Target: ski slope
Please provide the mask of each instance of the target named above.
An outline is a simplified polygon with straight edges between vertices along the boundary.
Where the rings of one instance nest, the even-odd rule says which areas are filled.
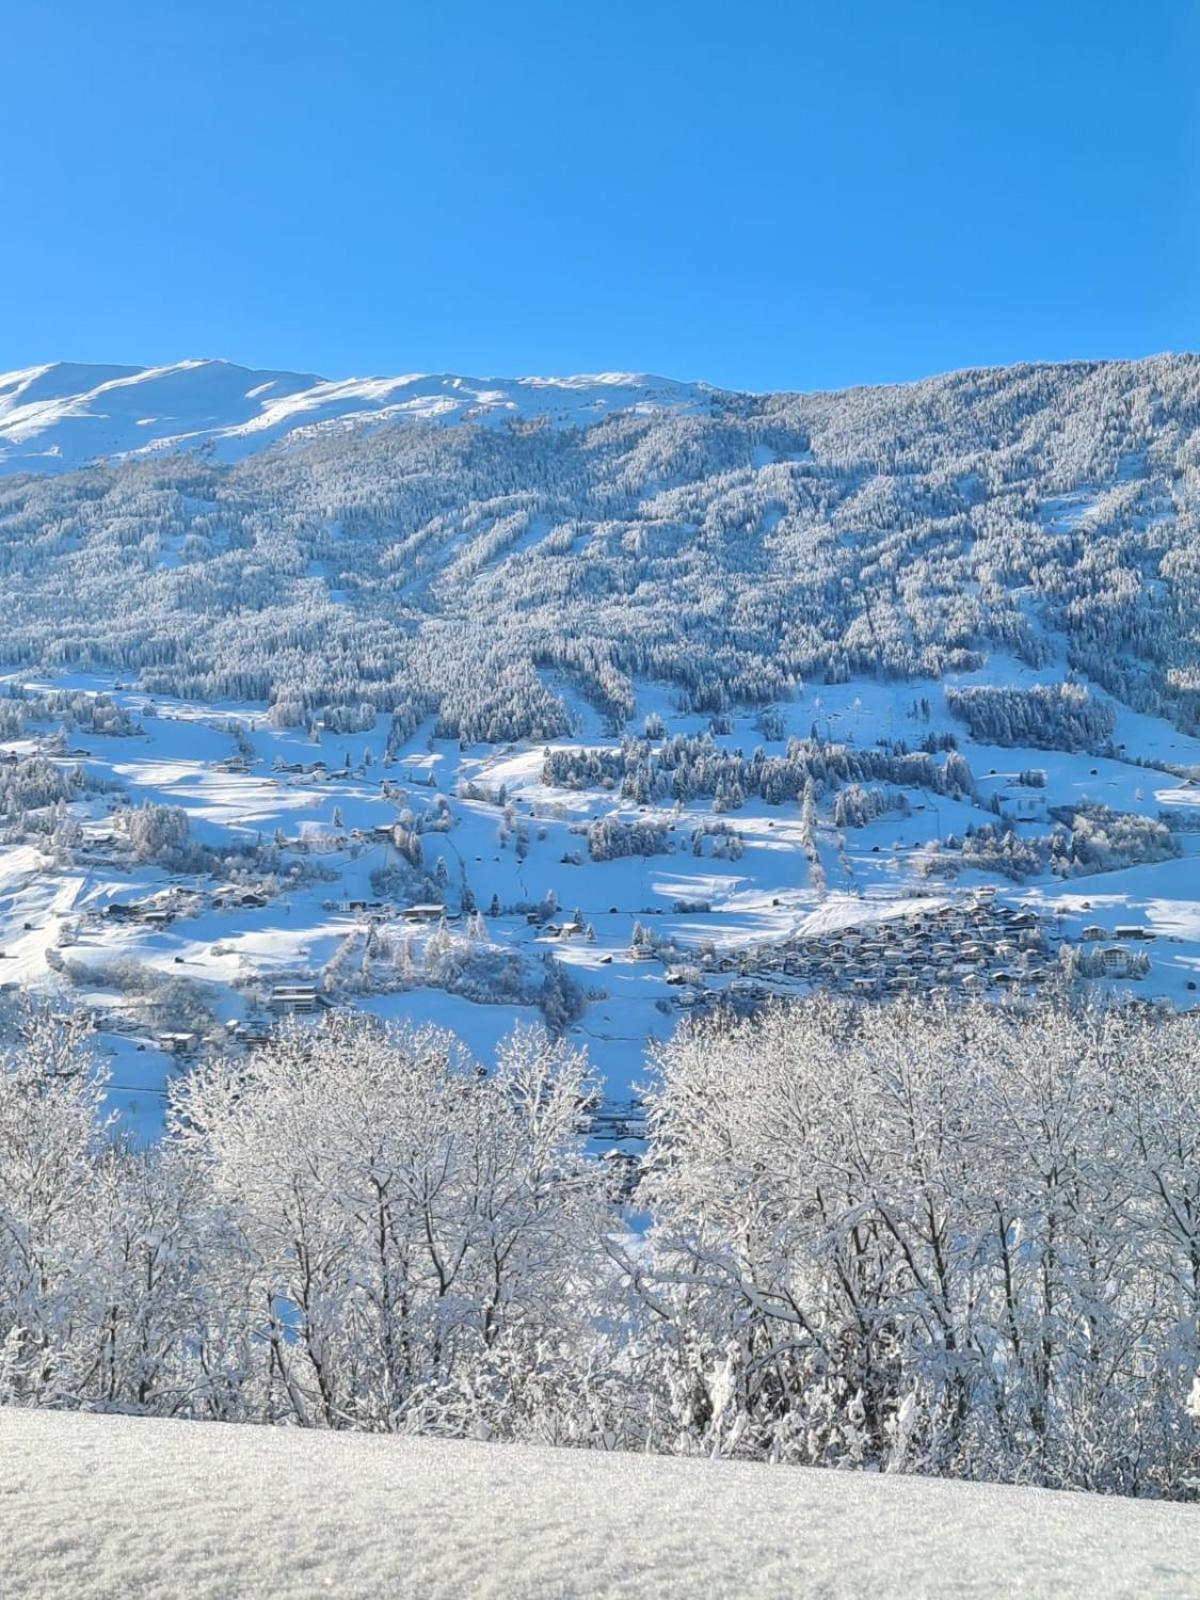
[[[1200,1591],[1200,1525],[1193,1507],[1000,1487],[734,1463],[0,1409],[0,1532],[6,1600],[98,1600],[253,1597],[290,1600],[326,1593],[348,1600],[382,1597],[720,1596],[925,1597],[1187,1597]]]
[[[208,447],[222,460],[237,460],[284,437],[407,422],[502,421],[545,416],[560,424],[585,425],[617,410],[705,410],[714,391],[703,385],[627,373],[505,379],[482,379],[445,374],[327,380],[313,374],[254,370],[221,360],[188,360],[162,367],[101,366],[62,362],[0,374],[0,473],[68,471],[96,458],[135,457]]]

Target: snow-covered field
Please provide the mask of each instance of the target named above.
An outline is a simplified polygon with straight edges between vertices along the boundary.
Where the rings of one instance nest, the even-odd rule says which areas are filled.
[[[765,733],[754,714],[732,715],[711,738],[714,750],[783,756],[789,737],[818,736],[853,752],[954,734],[976,780],[974,798],[883,785],[900,806],[858,826],[837,825],[827,794],[807,835],[801,805],[753,796],[724,811],[710,797],[639,804],[610,783],[555,788],[544,779],[544,746],[467,746],[433,738],[428,723],[388,751],[386,723],[352,734],[274,728],[262,704],[172,702],[93,677],[38,678],[10,673],[7,685],[108,694],[136,732],[62,731],[51,718],[0,744],[0,759],[45,751],[63,771],[78,766],[93,788],[69,807],[70,844],[27,832],[0,849],[0,982],[47,988],[94,1011],[100,1049],[111,1061],[112,1103],[142,1138],[160,1127],[165,1079],[203,1048],[266,1021],[275,984],[310,980],[330,1003],[452,1027],[485,1062],[512,1022],[538,1020],[536,989],[547,955],[558,961],[581,997],[569,1034],[588,1049],[614,1101],[626,1102],[643,1073],[646,1044],[719,995],[804,993],[813,983],[870,986],[877,967],[835,948],[832,972],[816,959],[842,936],[891,940],[907,962],[924,956],[898,947],[923,909],[968,907],[989,889],[1006,916],[1035,915],[1041,946],[1018,951],[1000,928],[993,966],[1053,974],[1061,951],[1093,928],[1140,927],[1146,970],[1136,980],[1109,973],[1106,986],[1190,1007],[1200,976],[1200,833],[1178,832],[1178,857],[1064,878],[1042,869],[1019,879],[962,866],[949,878],[925,860],[932,843],[994,823],[994,794],[1021,838],[1044,836],[1055,811],[1087,804],[1151,819],[1192,814],[1200,791],[1178,773],[1200,772],[1200,740],[1117,706],[1116,757],[978,744],[949,712],[942,684],[856,682],[801,691]],[[222,898],[230,887],[210,871],[182,872],[131,856],[121,833],[122,808],[150,803],[183,811],[192,841],[216,852],[272,845],[274,874],[252,904]],[[407,894],[374,888],[371,875],[398,863],[391,825],[404,815],[421,828],[441,810],[444,825],[420,834],[424,872],[445,909],[457,960],[511,958],[520,981],[481,985],[450,980],[429,955],[432,927],[404,921]],[[662,853],[592,860],[585,828],[599,820],[664,828]],[[709,718],[677,710],[669,691],[643,684],[634,727],[649,718],[669,735],[709,736]],[[620,745],[580,702],[575,736],[552,747],[576,756],[615,755]],[[204,1024],[147,1009],[144,987],[181,980],[202,1009]],[[1054,678],[998,656],[967,680],[1020,687]],[[784,945],[817,953],[787,973],[778,954]],[[653,941],[656,959],[641,959],[633,945],[639,923]],[[937,982],[958,982],[946,944]],[[1045,778],[1040,788],[1020,785],[1030,768]],[[1167,763],[1175,772],[1134,764],[1134,757]],[[911,966],[917,981],[934,982],[933,969]],[[197,1030],[191,1044],[168,1036]]]
[[[1165,1600],[1200,1593],[1200,1525],[1193,1507],[1034,1490],[742,1464],[0,1409],[0,1542],[5,1600],[101,1600],[253,1597],[300,1600],[322,1593],[355,1600],[384,1596],[447,1597],[655,1596],[1002,1597]]]

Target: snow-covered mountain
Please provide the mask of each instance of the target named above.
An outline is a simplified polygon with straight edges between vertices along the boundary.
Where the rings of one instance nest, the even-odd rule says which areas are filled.
[[[220,459],[236,460],[296,431],[333,430],[408,421],[450,423],[466,419],[493,422],[544,415],[561,424],[587,424],[615,411],[705,410],[714,391],[704,385],[628,373],[498,379],[431,374],[327,380],[314,374],[250,369],[221,360],[190,360],[159,367],[92,365],[63,362],[0,374],[0,473],[66,471],[100,457],[124,457],[211,446]]]

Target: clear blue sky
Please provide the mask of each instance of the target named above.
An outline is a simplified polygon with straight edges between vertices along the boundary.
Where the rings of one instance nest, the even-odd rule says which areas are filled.
[[[971,364],[1200,348],[1200,6],[1193,0],[630,0],[391,0],[51,0],[0,0],[0,369],[55,359],[157,363],[197,354],[337,375],[426,370],[495,374],[637,368],[750,388],[811,387],[899,379]]]

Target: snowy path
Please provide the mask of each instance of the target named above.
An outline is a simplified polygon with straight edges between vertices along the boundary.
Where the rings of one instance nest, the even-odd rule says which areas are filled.
[[[156,1421],[0,1410],[0,1544],[4,1600],[163,1600],[185,1594],[192,1600],[401,1597],[699,1596],[944,1597],[954,1596],[1183,1597],[1200,1593],[1200,1511],[1193,1507],[1026,1490],[725,1463]]]

